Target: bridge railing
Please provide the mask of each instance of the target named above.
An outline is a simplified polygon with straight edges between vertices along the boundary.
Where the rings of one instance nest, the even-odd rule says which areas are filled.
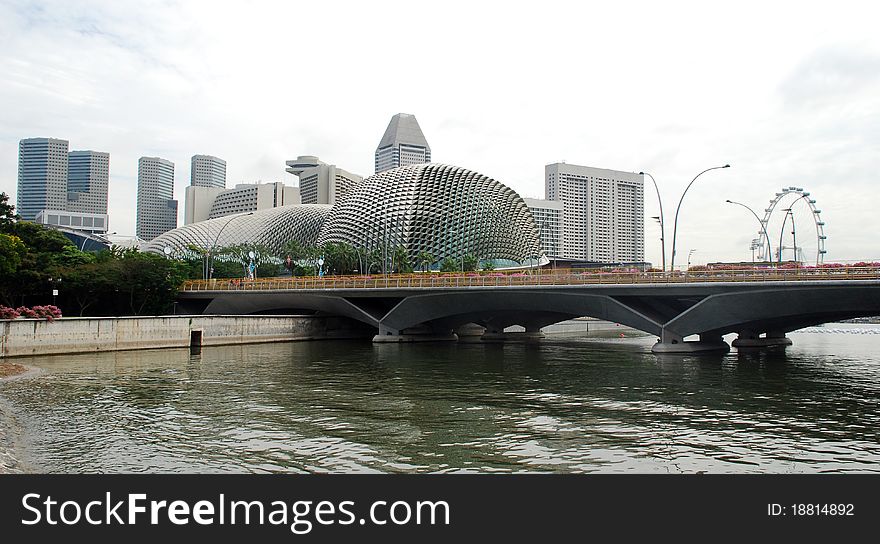
[[[880,279],[880,267],[805,268],[780,268],[724,270],[705,270],[678,272],[547,270],[511,273],[499,272],[463,273],[423,273],[392,275],[333,276],[313,277],[279,277],[255,279],[219,279],[186,281],[179,290],[186,292],[200,291],[267,290],[307,290],[350,289],[484,287],[572,285],[695,283],[702,282],[749,282]]]

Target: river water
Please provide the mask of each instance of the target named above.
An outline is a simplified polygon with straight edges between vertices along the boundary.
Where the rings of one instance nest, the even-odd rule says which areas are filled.
[[[532,472],[739,473],[880,472],[880,325],[830,325],[791,334],[795,345],[785,350],[706,356],[655,356],[649,351],[655,337],[612,334],[607,337],[552,336],[539,344],[372,344],[367,341],[323,341],[208,348],[196,355],[184,350],[158,350],[16,359],[43,370],[34,377],[0,382],[0,452],[15,458],[19,470],[58,473],[139,472]]]

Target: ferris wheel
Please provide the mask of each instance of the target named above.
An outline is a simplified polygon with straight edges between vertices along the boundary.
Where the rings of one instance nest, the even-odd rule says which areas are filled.
[[[770,261],[775,257],[769,254],[770,242],[766,229],[773,213],[777,206],[782,200],[791,195],[798,195],[786,209],[787,213],[791,214],[792,207],[800,200],[804,200],[808,206],[815,223],[816,231],[817,248],[816,265],[822,265],[826,252],[825,245],[826,237],[824,233],[825,222],[821,218],[821,210],[816,207],[816,200],[810,197],[810,193],[799,187],[790,186],[777,192],[766,209],[764,217],[761,221],[762,229],[759,233],[759,240],[766,237],[766,243],[755,244],[753,240],[753,247],[759,250],[758,255],[762,261]],[[778,248],[777,259],[781,261],[782,248],[781,239]]]

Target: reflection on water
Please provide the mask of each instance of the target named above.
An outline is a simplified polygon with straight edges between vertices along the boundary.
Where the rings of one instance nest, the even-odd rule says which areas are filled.
[[[835,472],[880,471],[880,335],[794,334],[795,345],[786,351],[739,353],[710,357],[651,355],[652,338],[551,338],[539,345],[422,344],[400,345],[334,341],[205,348],[197,355],[183,349],[33,358],[24,362],[46,369],[42,376],[0,384],[0,395],[12,406],[22,430],[20,454],[34,470],[50,472],[446,472],[450,471],[677,472]]]

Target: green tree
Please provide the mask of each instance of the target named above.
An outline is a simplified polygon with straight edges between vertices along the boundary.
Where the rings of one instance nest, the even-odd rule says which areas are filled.
[[[382,265],[384,258],[384,254],[381,248],[376,247],[365,254],[366,270],[367,273],[382,273]]]
[[[0,192],[0,232],[8,232],[13,223],[17,222],[21,218],[14,212],[15,206],[8,204],[9,197],[5,192]]]
[[[434,261],[433,255],[429,251],[422,250],[417,254],[416,259],[416,263],[420,269],[421,268],[423,272],[427,272]]]
[[[491,271],[495,270],[495,265],[493,261],[491,260],[485,260],[483,264],[482,270],[487,271]]]
[[[113,264],[92,262],[81,264],[67,270],[63,273],[62,294],[64,300],[73,302],[79,316],[85,316],[90,308],[101,306],[106,310],[116,306],[118,302],[114,300],[119,282],[117,267]]]
[[[48,278],[57,276],[65,258],[72,254],[64,248],[74,248],[73,244],[60,232],[29,221],[17,221],[4,225],[5,234],[15,237],[23,243],[26,249],[14,273],[8,274],[0,274],[0,299],[6,305],[24,305],[28,303],[28,297],[35,298],[34,303],[46,303],[50,292]]]
[[[16,236],[0,233],[0,276],[8,277],[14,274],[19,268],[23,260],[27,253],[27,248],[20,238]]]
[[[152,315],[168,313],[176,296],[178,288],[185,278],[186,271],[184,265],[177,261],[167,259],[163,256],[131,250],[121,252],[121,257],[116,260],[118,271],[117,287],[120,293],[127,296],[129,309],[133,315]]]
[[[306,247],[297,240],[290,240],[284,247],[283,251],[285,259],[288,255],[293,262],[299,261],[304,259],[306,254]]]
[[[256,267],[256,277],[270,277],[277,276],[280,271],[279,259],[273,255],[265,245],[259,244],[239,244],[217,249],[212,264],[214,271],[211,277],[218,278],[245,277],[249,275],[249,266],[252,261],[250,253],[254,254],[253,262]]]
[[[345,243],[339,243],[331,242],[324,245],[321,249],[321,254],[324,260],[323,268],[326,274],[348,274],[358,267],[358,253],[352,245]]]
[[[393,252],[393,269],[399,273],[411,273],[413,270],[409,257],[409,253],[404,246],[397,246]]]
[[[462,262],[462,267],[463,271],[474,271],[478,268],[479,260],[474,254],[468,254],[463,257]]]
[[[440,272],[454,272],[459,270],[459,260],[453,258],[448,256],[441,261],[440,266]]]
[[[95,262],[96,257],[93,253],[80,251],[80,250],[73,246],[65,246],[55,260],[58,266],[67,267],[83,264],[87,264]]]

